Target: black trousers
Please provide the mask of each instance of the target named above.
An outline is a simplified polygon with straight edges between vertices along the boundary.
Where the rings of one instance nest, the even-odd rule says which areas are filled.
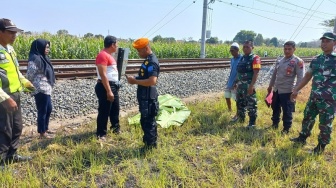
[[[37,127],[38,133],[45,133],[48,129],[49,131],[49,124],[50,116],[52,111],[52,107],[51,96],[40,92],[35,95],[34,95],[36,107],[37,107],[38,114],[37,121]]]
[[[111,89],[114,96],[114,101],[112,102],[107,100],[107,96],[106,91],[103,84],[99,82],[98,82],[95,87],[95,92],[97,96],[98,100],[98,107],[97,126],[97,130],[96,135],[100,137],[106,135],[107,133],[107,128],[108,118],[110,118],[111,125],[111,129],[115,131],[119,131],[120,127],[119,122],[119,114],[120,110],[119,97],[118,91],[119,89],[117,85],[115,84],[110,84]]]
[[[274,92],[273,91],[272,104],[271,106],[273,110],[272,118],[273,124],[277,124],[280,122],[280,118],[281,108],[283,112],[283,117],[282,117],[284,129],[288,129],[291,128],[293,116],[292,113],[293,112],[295,111],[295,103],[291,102],[290,97],[291,93],[287,93],[279,94],[278,91]]]
[[[140,121],[143,132],[144,132],[143,141],[147,146],[155,146],[156,148],[158,135],[157,132],[157,123],[155,117],[158,114],[159,106],[157,99],[139,100],[138,98],[139,106],[139,110],[141,114],[141,116]]]
[[[22,117],[20,99],[20,94],[21,93],[17,92],[9,95],[17,104],[18,108],[18,110],[14,112],[9,112],[4,108],[2,104],[0,104],[0,160],[4,160],[8,157],[10,157],[14,155],[19,145],[19,139],[22,133],[23,126],[22,123]]]

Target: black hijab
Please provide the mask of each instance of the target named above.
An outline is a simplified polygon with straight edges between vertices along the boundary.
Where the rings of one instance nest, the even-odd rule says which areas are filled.
[[[54,86],[55,82],[55,77],[54,70],[49,58],[45,54],[45,50],[48,43],[50,47],[50,42],[46,40],[42,39],[37,39],[32,42],[32,43],[29,55],[29,57],[28,61],[33,61],[39,69],[43,71],[51,86]]]

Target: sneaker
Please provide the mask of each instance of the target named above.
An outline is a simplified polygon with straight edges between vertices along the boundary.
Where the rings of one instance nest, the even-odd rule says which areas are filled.
[[[306,138],[300,135],[299,137],[290,139],[290,140],[296,144],[305,145],[306,143]]]
[[[326,145],[324,144],[318,144],[313,150],[313,154],[319,155],[323,153]]]
[[[23,156],[16,154],[12,155],[14,156],[7,156],[6,160],[6,164],[8,161],[9,163],[18,162],[24,162],[31,161],[32,159],[32,157],[28,156]]]

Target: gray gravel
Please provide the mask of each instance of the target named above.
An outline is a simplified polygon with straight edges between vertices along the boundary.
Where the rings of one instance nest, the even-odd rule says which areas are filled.
[[[96,79],[83,79],[79,80],[63,80],[57,81],[52,97],[53,109],[51,116],[51,120],[56,119],[68,119],[85,116],[97,112],[97,99],[94,91],[94,87],[96,83]],[[179,72],[160,73],[158,85],[159,94],[171,94],[181,98],[189,97],[190,96],[201,93],[210,93],[223,91],[230,71],[229,69],[213,69],[211,70],[203,70]],[[125,78],[122,79],[123,86],[119,92],[121,109],[124,110],[133,107],[137,105],[136,96],[136,86],[127,84]],[[25,125],[36,125],[36,120],[37,116],[35,102],[33,97],[23,93],[21,98],[22,104],[23,120]],[[267,85],[270,78],[270,67],[264,66],[260,72],[256,86]]]

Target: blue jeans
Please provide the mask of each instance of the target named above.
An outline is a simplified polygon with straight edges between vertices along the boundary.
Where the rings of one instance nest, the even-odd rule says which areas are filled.
[[[38,94],[34,95],[36,107],[37,107],[38,114],[37,121],[38,129],[38,133],[44,133],[48,130],[50,115],[52,111],[52,109],[51,96],[43,93],[36,93]]]

